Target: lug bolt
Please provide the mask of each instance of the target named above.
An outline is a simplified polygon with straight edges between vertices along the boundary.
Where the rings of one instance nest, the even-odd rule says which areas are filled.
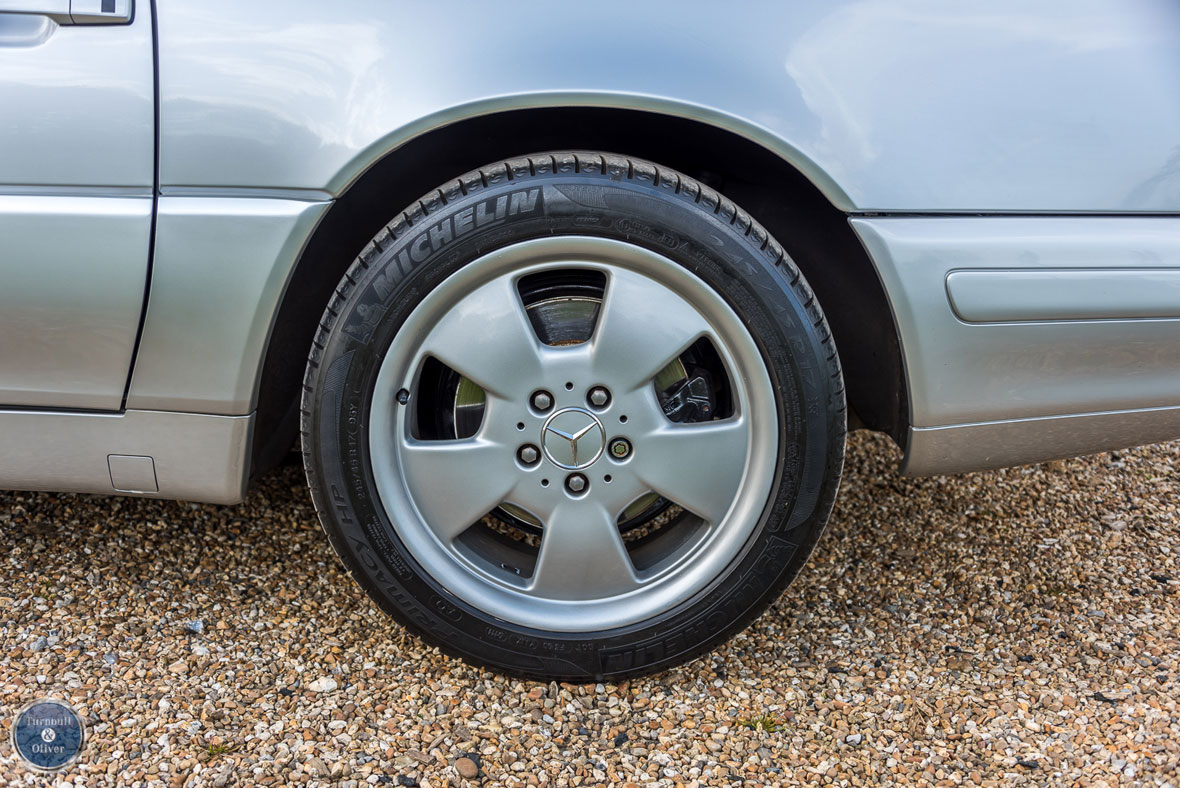
[[[610,393],[605,387],[597,386],[588,391],[588,400],[591,405],[597,408],[604,408],[610,401]]]
[[[610,442],[609,448],[610,454],[616,459],[625,459],[631,452],[632,448],[630,442],[623,438],[618,438]]]
[[[537,391],[532,396],[531,400],[533,408],[541,412],[546,411],[552,407],[553,401],[552,397],[547,391]]]
[[[576,494],[585,490],[587,485],[587,478],[581,474],[575,473],[569,475],[566,480],[566,486],[569,491]]]
[[[521,462],[526,465],[531,465],[537,462],[539,458],[539,451],[537,447],[530,444],[526,444],[519,449],[518,453],[518,457]]]

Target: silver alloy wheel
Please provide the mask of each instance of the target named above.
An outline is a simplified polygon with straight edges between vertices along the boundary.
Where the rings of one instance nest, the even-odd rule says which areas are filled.
[[[373,393],[368,434],[373,472],[380,499],[401,540],[426,572],[458,598],[502,620],[547,631],[592,632],[633,624],[670,610],[706,589],[740,554],[762,516],[774,480],[779,426],[771,381],[751,334],[722,296],[682,266],[652,251],[614,240],[573,236],[532,240],[497,250],[469,263],[426,294],[398,332],[381,364]],[[604,297],[590,341],[565,346],[543,345],[529,322],[518,289],[519,280],[536,272],[576,270],[599,271],[606,279]],[[657,373],[703,336],[715,347],[728,375],[734,411],[724,419],[677,425],[664,416],[652,383]],[[483,423],[471,438],[426,441],[413,436],[413,403],[399,405],[398,391],[414,391],[425,360],[435,358],[485,390]],[[543,525],[534,567],[525,574],[487,560],[461,538],[472,525],[503,503],[527,511]],[[627,506],[653,491],[684,508],[698,523],[660,560],[638,565],[618,529],[618,518]],[[599,414],[585,409],[587,392],[596,385],[607,388],[611,400]],[[554,393],[552,409],[538,414],[529,399],[538,389]],[[631,451],[619,461],[602,450],[617,437],[627,440]],[[540,461],[525,465],[517,455],[522,444],[542,446]],[[565,483],[573,467],[586,481],[577,493]]]

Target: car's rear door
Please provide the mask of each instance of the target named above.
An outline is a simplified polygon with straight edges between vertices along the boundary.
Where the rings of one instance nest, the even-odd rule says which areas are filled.
[[[155,177],[155,98],[151,6],[143,0],[79,0],[0,0],[0,406],[112,410],[120,409],[135,346],[147,279]]]

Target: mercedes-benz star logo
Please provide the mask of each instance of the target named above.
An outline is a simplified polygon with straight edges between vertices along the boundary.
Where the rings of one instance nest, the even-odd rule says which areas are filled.
[[[579,470],[588,467],[600,457],[605,447],[606,438],[605,431],[597,418],[590,412],[580,408],[567,408],[556,412],[546,421],[542,431],[542,445],[547,458],[562,469]]]

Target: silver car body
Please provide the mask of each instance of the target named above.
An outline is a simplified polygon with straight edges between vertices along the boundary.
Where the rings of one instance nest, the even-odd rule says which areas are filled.
[[[801,4],[632,3],[396,4],[365,0],[264,2],[136,0],[130,24],[78,24],[43,9],[54,0],[0,0],[0,428],[0,487],[134,493],[219,502],[240,501],[247,482],[262,370],[275,320],[303,251],[336,200],[378,162],[417,138],[461,121],[532,108],[596,107],[638,110],[716,127],[754,142],[802,173],[847,218],[871,259],[892,311],[906,382],[905,471],[926,474],[1022,463],[1180,437],[1180,7],[1169,0],[949,3],[932,0],[854,0]]]

